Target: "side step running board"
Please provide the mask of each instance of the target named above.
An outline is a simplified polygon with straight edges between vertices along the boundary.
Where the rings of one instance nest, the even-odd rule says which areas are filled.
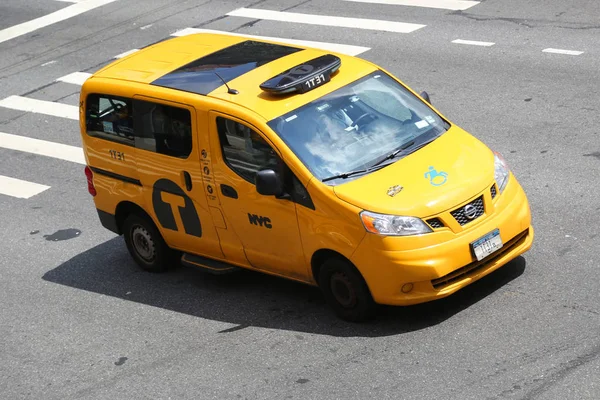
[[[186,266],[201,268],[207,272],[214,274],[225,274],[234,272],[240,270],[241,268],[235,266],[227,263],[200,256],[187,253],[183,253],[181,260],[181,263]]]

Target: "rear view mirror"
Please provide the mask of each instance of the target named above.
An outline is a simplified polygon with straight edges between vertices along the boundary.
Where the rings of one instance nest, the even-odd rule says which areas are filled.
[[[257,172],[255,180],[257,192],[262,195],[273,195],[279,197],[283,195],[283,184],[278,174],[274,170],[270,169],[266,169]]]
[[[430,104],[431,104],[430,98],[427,92],[426,91],[422,91],[420,94],[421,97]]]

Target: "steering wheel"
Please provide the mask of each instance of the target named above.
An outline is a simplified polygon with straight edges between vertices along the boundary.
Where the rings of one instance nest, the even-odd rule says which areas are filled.
[[[359,122],[367,117],[372,115],[372,114],[368,112],[363,114],[354,121],[354,125],[358,127],[359,126]]]

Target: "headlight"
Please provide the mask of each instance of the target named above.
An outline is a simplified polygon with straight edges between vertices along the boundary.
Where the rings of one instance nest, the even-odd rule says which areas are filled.
[[[405,236],[422,234],[432,232],[432,231],[421,219],[413,217],[399,216],[380,214],[363,210],[360,215],[365,228],[368,232],[384,235],[395,236]]]
[[[500,153],[494,152],[495,164],[495,180],[499,190],[501,194],[508,181],[509,176],[510,172],[508,166],[506,162]]]

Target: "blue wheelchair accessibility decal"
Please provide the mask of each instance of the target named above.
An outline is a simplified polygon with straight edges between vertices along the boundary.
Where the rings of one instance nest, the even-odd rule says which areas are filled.
[[[430,183],[434,186],[440,186],[446,183],[448,175],[449,174],[443,171],[436,171],[434,167],[430,165],[429,169],[430,170],[424,174],[425,178],[429,179]]]

